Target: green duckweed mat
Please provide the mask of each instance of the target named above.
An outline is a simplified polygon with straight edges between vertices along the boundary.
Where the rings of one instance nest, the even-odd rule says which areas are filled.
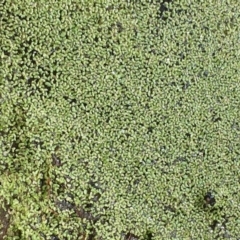
[[[86,240],[118,240],[207,239],[240,239],[240,60],[240,2],[236,0],[145,0],[139,1],[105,0],[37,0],[1,0],[0,5],[0,195],[1,202],[0,217],[0,237],[7,239]]]

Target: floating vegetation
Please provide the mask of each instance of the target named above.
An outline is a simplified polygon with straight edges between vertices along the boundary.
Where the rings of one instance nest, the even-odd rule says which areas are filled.
[[[239,239],[240,164],[239,151],[240,121],[239,47],[240,3],[235,0],[224,1],[154,0],[91,1],[87,0],[12,1],[8,0],[0,3],[0,167],[0,231],[0,238],[13,239],[83,239],[106,240],[123,239],[127,240],[190,239]]]

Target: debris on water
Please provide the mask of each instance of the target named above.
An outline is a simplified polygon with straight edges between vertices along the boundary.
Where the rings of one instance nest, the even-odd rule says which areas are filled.
[[[209,205],[214,206],[216,202],[214,195],[210,192],[207,192],[205,196],[204,195],[204,199],[207,205]]]

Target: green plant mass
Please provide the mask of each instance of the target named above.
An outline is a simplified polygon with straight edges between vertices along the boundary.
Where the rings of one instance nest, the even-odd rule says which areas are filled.
[[[0,2],[0,173],[0,239],[89,240],[234,239],[240,239],[240,96],[240,34],[240,2],[236,0],[207,1],[179,0],[110,0],[67,0],[25,0],[19,1],[5,0]]]

